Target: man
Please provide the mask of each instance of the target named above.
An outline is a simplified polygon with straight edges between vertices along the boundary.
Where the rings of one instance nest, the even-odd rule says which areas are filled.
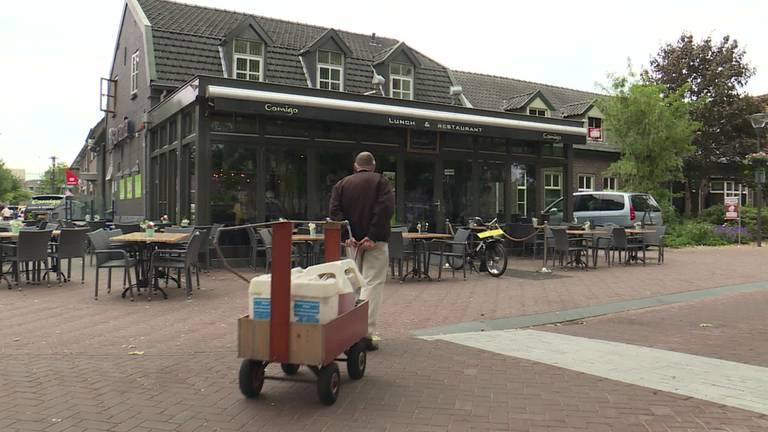
[[[386,280],[388,265],[388,242],[390,231],[390,220],[394,212],[395,200],[393,190],[387,178],[375,171],[375,158],[370,152],[361,152],[356,157],[354,163],[354,173],[338,181],[332,190],[329,206],[330,218],[337,221],[349,220],[352,237],[346,240],[349,256],[354,258],[363,275],[364,285],[361,289],[360,298],[369,301],[368,350],[378,350],[378,338],[375,334],[378,313],[382,298],[383,286]]]

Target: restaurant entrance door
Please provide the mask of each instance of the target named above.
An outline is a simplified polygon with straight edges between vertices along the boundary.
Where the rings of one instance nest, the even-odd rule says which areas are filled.
[[[410,158],[405,159],[405,189],[404,193],[405,215],[404,221],[411,229],[415,229],[418,223],[422,223],[422,230],[426,230],[425,225],[428,224],[431,231],[437,226],[437,208],[438,204],[435,198],[435,172],[436,162],[434,159],[420,158]]]

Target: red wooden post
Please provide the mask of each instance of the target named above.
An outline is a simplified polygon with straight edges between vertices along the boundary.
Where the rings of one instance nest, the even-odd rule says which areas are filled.
[[[291,252],[293,228],[293,222],[274,222],[272,228],[273,232],[272,237],[271,292],[270,346],[270,361],[285,363],[289,362],[289,342],[291,294],[290,290],[291,276]]]
[[[338,261],[340,258],[341,230],[341,224],[332,222],[325,224],[324,229],[325,257],[325,262]]]

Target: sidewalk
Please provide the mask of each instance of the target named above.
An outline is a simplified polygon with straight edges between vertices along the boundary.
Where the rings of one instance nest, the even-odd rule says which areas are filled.
[[[91,268],[84,284],[28,286],[21,292],[0,289],[0,431],[246,431],[568,431],[666,431],[689,430],[762,431],[768,429],[768,418],[755,413],[622,383],[538,363],[440,341],[426,341],[411,337],[414,330],[461,322],[510,317],[762,280],[768,251],[749,247],[733,248],[670,250],[663,266],[599,268],[595,271],[556,272],[553,279],[531,280],[541,261],[511,260],[515,277],[494,278],[473,274],[468,284],[460,278],[438,282],[388,283],[381,315],[382,349],[370,354],[366,378],[352,383],[342,371],[341,395],[336,405],[328,408],[317,403],[313,384],[268,381],[259,400],[244,400],[237,389],[236,318],[246,311],[246,286],[220,270],[201,277],[204,288],[187,303],[180,291],[172,288],[168,300],[121,299],[117,289],[93,302]],[[672,315],[654,327],[644,320],[635,332],[615,330],[613,324],[589,336],[654,345],[642,339],[643,327],[659,335],[676,326]],[[738,345],[712,345],[706,332],[718,327],[690,333],[677,328],[677,338],[686,340],[690,353],[738,352]],[[759,317],[753,313],[744,315],[744,325],[729,325],[730,336],[743,344],[759,334],[751,330]],[[749,299],[754,311],[765,310],[767,298],[757,294]],[[545,328],[554,331],[598,328],[587,325]],[[737,308],[728,320],[742,322]],[[737,361],[762,361],[732,357]],[[271,374],[280,369],[270,365]]]

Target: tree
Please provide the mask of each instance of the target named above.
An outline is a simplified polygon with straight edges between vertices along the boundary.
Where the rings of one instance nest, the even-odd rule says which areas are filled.
[[[683,170],[686,182],[686,215],[692,215],[694,190],[701,190],[705,187],[707,178],[716,167],[724,167],[735,174],[739,173],[739,165],[745,155],[754,151],[754,133],[746,116],[760,111],[757,100],[740,92],[756,71],[745,61],[745,51],[740,49],[737,41],[725,36],[718,42],[714,42],[710,36],[697,42],[691,34],[683,33],[675,43],[667,43],[650,62],[650,69],[642,73],[646,82],[663,85],[671,92],[682,91],[686,101],[692,101],[690,115],[701,126],[694,138],[695,151],[685,159]],[[700,198],[698,208],[702,209]]]
[[[66,171],[69,167],[67,163],[60,162],[54,167],[50,167],[46,170],[41,179],[41,190],[44,193],[52,193],[59,194],[64,186],[66,181]],[[54,174],[52,178],[52,173]]]
[[[607,96],[597,100],[596,105],[604,113],[606,129],[621,147],[621,158],[609,167],[609,172],[620,177],[623,184],[628,190],[650,193],[661,202],[668,203],[672,197],[668,187],[670,182],[681,177],[684,157],[689,156],[693,151],[692,138],[699,125],[689,117],[690,104],[683,99],[685,89],[671,93],[665,86],[638,82],[631,73],[628,77],[614,77]]]
[[[6,168],[4,162],[0,159],[0,202],[3,203],[17,204],[25,200],[26,196],[23,190],[23,186],[20,180],[14,176],[10,170]]]

